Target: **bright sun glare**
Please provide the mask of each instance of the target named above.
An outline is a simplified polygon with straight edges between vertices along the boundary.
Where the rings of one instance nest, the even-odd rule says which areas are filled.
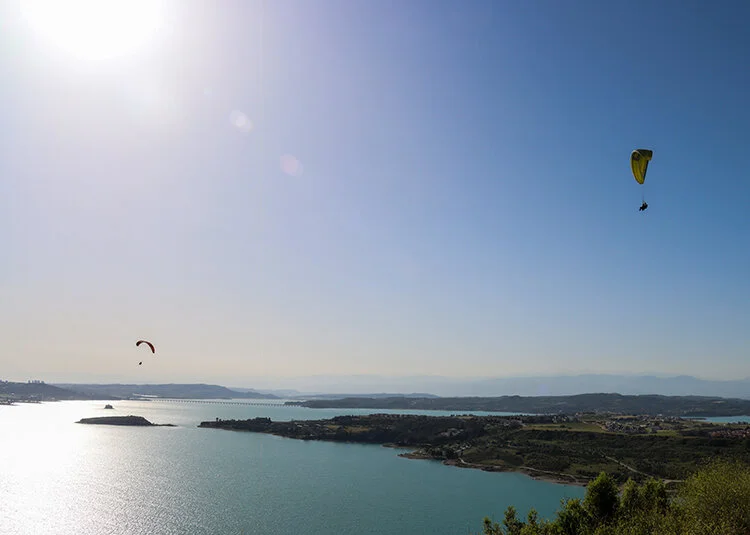
[[[98,60],[121,56],[132,52],[146,41],[161,24],[161,2],[157,0],[27,0],[22,3],[23,15],[33,29],[56,46],[81,59]]]

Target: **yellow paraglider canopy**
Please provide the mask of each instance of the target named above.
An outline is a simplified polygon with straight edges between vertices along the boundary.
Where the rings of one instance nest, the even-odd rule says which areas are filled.
[[[640,184],[644,184],[649,161],[652,159],[653,151],[646,149],[636,149],[631,154],[631,158],[630,160],[632,172],[636,181]]]

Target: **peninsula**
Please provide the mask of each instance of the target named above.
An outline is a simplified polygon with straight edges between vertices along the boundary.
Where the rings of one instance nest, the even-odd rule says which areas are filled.
[[[585,485],[603,470],[622,483],[630,477],[639,480],[652,476],[671,482],[682,480],[708,458],[723,457],[750,462],[750,424],[719,425],[673,417],[621,416],[593,414],[530,416],[453,416],[447,417],[412,415],[375,414],[362,416],[339,416],[331,419],[275,422],[268,418],[204,421],[198,427],[266,433],[296,439],[378,444],[412,450],[401,457],[437,460],[449,465],[492,471],[519,471],[534,477],[564,483]]]
[[[589,393],[569,396],[525,396],[418,398],[394,397],[381,398],[351,397],[339,399],[319,399],[300,401],[290,401],[285,404],[313,408],[351,408],[429,410],[458,411],[478,411],[541,414],[568,414],[580,412],[589,412],[701,417],[718,416],[737,416],[750,415],[750,400],[729,398],[697,396],[627,395],[614,393]]]

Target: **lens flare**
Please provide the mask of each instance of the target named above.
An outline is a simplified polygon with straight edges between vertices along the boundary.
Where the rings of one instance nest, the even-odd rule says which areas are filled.
[[[297,177],[302,175],[303,171],[303,167],[300,161],[296,157],[286,154],[280,157],[280,166],[282,171],[288,175]]]
[[[253,125],[248,116],[242,112],[238,110],[233,110],[230,114],[230,121],[233,126],[242,132],[247,133],[251,131],[253,127]]]

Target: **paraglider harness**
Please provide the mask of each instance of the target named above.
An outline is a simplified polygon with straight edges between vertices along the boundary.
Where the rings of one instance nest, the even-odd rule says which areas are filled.
[[[645,211],[648,207],[648,205],[644,200],[641,206],[640,205],[639,211]]]

